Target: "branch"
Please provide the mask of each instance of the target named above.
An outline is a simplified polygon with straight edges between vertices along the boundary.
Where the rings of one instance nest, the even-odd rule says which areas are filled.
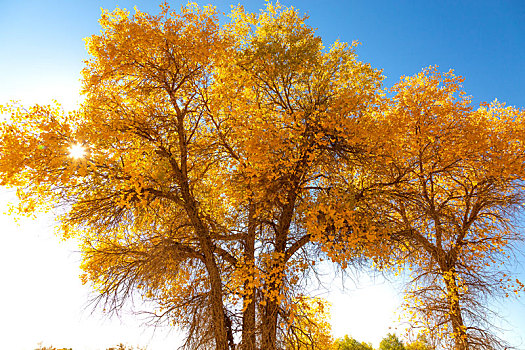
[[[303,235],[299,240],[295,241],[285,252],[285,262],[289,260],[293,255],[298,250],[304,246],[309,242],[310,242],[311,236],[310,234]]]

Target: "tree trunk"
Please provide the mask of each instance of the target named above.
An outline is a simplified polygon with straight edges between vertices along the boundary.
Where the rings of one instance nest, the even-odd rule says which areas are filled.
[[[181,187],[181,193],[185,204],[185,208],[195,230],[204,259],[204,264],[209,275],[210,291],[210,300],[212,312],[213,327],[216,346],[216,350],[229,350],[228,339],[228,330],[226,326],[224,310],[222,283],[219,269],[215,260],[213,252],[213,244],[208,227],[203,221],[199,214],[198,206],[190,191],[186,180]]]
[[[256,315],[255,289],[253,285],[248,286],[249,280],[244,283],[243,305],[242,330],[241,350],[256,350],[256,335],[255,333],[256,323],[255,319]],[[248,216],[248,236],[245,242],[245,251],[244,253],[245,263],[249,265],[252,276],[255,272],[255,268],[254,264],[255,258],[255,244],[256,224],[254,215],[255,208],[254,204],[250,204]]]
[[[448,272],[450,277],[448,278],[444,278],[447,290],[447,301],[450,310],[449,313],[452,325],[454,336],[455,350],[468,350],[469,348],[467,338],[466,328],[463,321],[460,304],[460,295],[454,270]]]
[[[276,255],[269,264],[270,280],[266,287],[268,296],[264,296],[266,304],[264,309],[262,331],[262,349],[267,350],[277,350],[277,327],[279,307],[279,303],[278,298],[281,292],[286,261],[285,260],[286,247],[289,230],[294,213],[299,177],[296,177],[288,193],[287,199],[281,213],[275,233],[275,251]]]
[[[266,285],[266,295],[264,296],[265,304],[263,315],[262,333],[262,349],[267,350],[277,350],[277,327],[279,307],[279,303],[278,298],[281,292],[285,267],[284,257],[286,245],[286,239],[289,226],[288,224],[284,230],[277,230],[276,235],[275,253],[278,254],[269,262],[269,272],[268,281]]]
[[[212,314],[214,333],[216,346],[216,350],[229,350],[228,337],[226,324],[224,314],[224,309],[222,297],[222,286],[219,271],[214,261],[210,261],[208,267],[208,258],[206,258],[207,263],[206,263],[208,272],[210,275],[210,299],[212,310]]]
[[[265,304],[262,319],[262,349],[267,350],[277,350],[277,328],[279,305],[278,297],[281,291],[284,266],[285,239],[285,235],[278,231],[276,242],[275,251],[278,255],[269,262],[269,275],[265,286],[266,290],[264,297]]]
[[[264,309],[262,331],[262,349],[267,350],[277,350],[276,342],[278,307],[276,300],[268,298]]]
[[[214,256],[214,243],[211,237],[209,228],[206,222],[201,215],[199,209],[199,204],[191,190],[190,181],[188,174],[188,140],[184,123],[187,116],[187,111],[180,109],[175,98],[170,94],[173,106],[177,112],[177,128],[179,151],[180,165],[167,149],[162,152],[167,156],[180,190],[180,194],[184,204],[184,208],[194,229],[199,242],[200,250],[204,257],[204,264],[209,275],[210,291],[209,303],[211,304],[213,328],[216,350],[229,350],[228,337],[228,328],[226,324],[223,300],[222,282],[220,272]]]

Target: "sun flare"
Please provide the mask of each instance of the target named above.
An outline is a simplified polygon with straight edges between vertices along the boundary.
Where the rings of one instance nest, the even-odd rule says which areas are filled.
[[[76,143],[78,144],[71,145],[71,146],[69,149],[69,156],[75,159],[79,159],[84,157],[86,152],[84,147],[80,144]]]

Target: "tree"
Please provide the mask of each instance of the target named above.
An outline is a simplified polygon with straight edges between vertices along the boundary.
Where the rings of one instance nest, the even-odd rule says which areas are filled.
[[[136,348],[132,346],[128,346],[121,343],[114,347],[109,348],[106,350],[146,350],[146,348],[136,347],[138,348]]]
[[[406,350],[432,350],[436,348],[430,343],[430,342],[424,334],[420,333],[418,335],[416,340],[412,342],[405,345]]]
[[[307,297],[300,297],[295,301],[299,306],[295,313],[292,321],[287,325],[288,329],[288,333],[286,345],[286,349],[303,350],[327,350],[332,348],[333,340],[331,333],[330,314],[330,304],[325,300],[321,298]]]
[[[373,70],[370,66],[357,61],[352,46],[336,43],[329,52],[323,52],[322,42],[312,29],[304,24],[305,18],[292,10],[281,11],[278,7],[269,6],[267,12],[256,16],[239,11],[234,13],[232,25],[228,29],[239,44],[219,72],[216,94],[221,97],[212,108],[213,122],[217,126],[222,146],[227,152],[235,172],[234,188],[240,190],[236,202],[246,209],[248,235],[243,244],[243,261],[252,261],[257,277],[246,283],[256,282],[260,303],[262,347],[271,350],[278,339],[286,335],[278,333],[277,324],[293,314],[295,296],[302,271],[312,267],[307,261],[316,258],[298,259],[296,253],[307,254],[312,237],[305,224],[310,212],[317,212],[316,204],[328,187],[327,180],[332,170],[333,146],[340,139],[345,139],[355,132],[355,117],[374,101],[376,91],[381,79],[380,72]],[[254,296],[251,288],[245,288],[242,299],[246,306],[243,322],[253,325],[255,312]],[[253,345],[254,338],[245,341]]]
[[[58,348],[51,346],[42,346],[40,343],[37,348],[34,350],[73,350],[70,348]]]
[[[389,333],[386,337],[382,339],[379,346],[379,350],[405,350],[405,346],[404,345],[399,339],[397,335]]]
[[[333,347],[334,350],[373,350],[372,344],[368,343],[360,342],[352,338],[347,335],[346,334],[343,338],[339,338],[335,340]]]
[[[187,331],[187,348],[233,349],[238,338],[243,349],[284,347],[295,317],[307,318],[294,301],[301,292],[302,277],[314,267],[316,243],[329,236],[318,231],[314,238],[307,228],[311,218],[320,219],[318,205],[329,197],[331,175],[337,164],[344,163],[349,170],[360,147],[353,147],[359,117],[376,99],[382,78],[380,72],[357,60],[353,45],[336,43],[326,52],[320,39],[296,10],[270,5],[258,15],[248,14],[241,8],[233,9],[231,22],[221,28],[214,8],[189,5],[177,13],[164,4],[159,15],[154,16],[138,11],[132,16],[126,10],[104,11],[101,18],[102,33],[86,39],[90,56],[83,71],[84,103],[78,111],[66,113],[57,106],[34,106],[26,109],[13,105],[2,108],[12,116],[1,124],[0,173],[1,185],[18,186],[22,214],[41,210],[59,210],[63,237],[79,237],[83,242],[83,282],[91,284],[99,296],[94,301],[109,312],[118,312],[130,298],[137,297],[154,302],[153,317],[169,320]],[[72,144],[86,151],[82,157],[71,157]],[[321,219],[330,220],[328,211]]]
[[[491,297],[504,295],[510,291],[523,290],[523,283],[506,275],[504,265],[512,255],[512,242],[524,238],[512,220],[523,210],[524,196],[524,162],[525,113],[512,107],[505,107],[499,103],[483,104],[474,111],[469,100],[460,89],[461,78],[429,68],[412,77],[405,78],[392,88],[393,97],[386,102],[377,113],[377,129],[371,126],[370,145],[376,149],[375,162],[368,164],[369,177],[375,181],[364,191],[359,206],[374,223],[376,228],[389,233],[397,244],[392,250],[399,259],[397,263],[406,263],[412,270],[412,281],[409,286],[407,307],[417,315],[420,325],[429,329],[432,338],[439,341],[445,348],[466,349],[489,349],[502,348],[506,345],[493,334],[488,303]],[[383,139],[381,129],[388,129],[391,137]]]
[[[392,98],[383,97],[381,72],[357,60],[354,46],[336,42],[328,51],[297,10],[270,4],[258,14],[251,14],[238,7],[232,11],[230,23],[220,26],[215,9],[188,4],[177,13],[164,4],[159,15],[120,10],[101,14],[102,32],[86,40],[90,57],[83,72],[84,102],[78,111],[66,113],[58,106],[34,106],[26,109],[12,104],[1,108],[11,116],[0,124],[0,185],[18,187],[21,213],[30,214],[40,209],[58,212],[63,236],[82,239],[83,281],[92,285],[97,294],[95,302],[109,312],[118,312],[130,299],[139,297],[153,303],[152,321],[167,320],[187,331],[186,347],[194,349],[274,349],[287,347],[291,339],[302,340],[316,336],[315,318],[298,299],[304,295],[304,281],[322,255],[344,266],[370,256],[381,264],[405,263],[414,269],[410,305],[434,338],[458,349],[498,347],[498,342],[487,325],[485,298],[498,293],[511,278],[494,270],[512,240],[521,238],[510,221],[523,204],[523,166],[524,112],[495,103],[473,110],[459,88],[459,78],[429,70],[395,85]],[[524,288],[518,280],[509,289]]]

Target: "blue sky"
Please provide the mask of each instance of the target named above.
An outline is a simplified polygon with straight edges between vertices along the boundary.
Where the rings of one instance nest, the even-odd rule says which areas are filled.
[[[317,28],[327,46],[337,39],[344,41],[358,40],[362,43],[358,51],[360,58],[378,68],[382,68],[387,78],[385,84],[390,87],[402,75],[411,75],[430,65],[439,65],[441,70],[455,69],[456,74],[466,77],[464,87],[468,94],[472,95],[475,102],[492,100],[496,98],[511,105],[524,106],[525,96],[525,1],[402,1],[281,1],[286,5],[293,5],[310,15],[310,24]],[[98,19],[101,7],[112,9],[118,6],[132,9],[135,5],[141,10],[154,12],[158,11],[158,1],[102,1],[28,0],[16,1],[0,0],[0,76],[2,80],[1,94],[11,96],[20,89],[27,88],[26,82],[45,85],[45,77],[53,76],[51,84],[59,83],[74,76],[77,80],[83,59],[86,55],[82,38],[98,32]],[[244,1],[244,6],[253,11],[264,6],[264,1]],[[220,11],[227,12],[233,2],[225,1],[213,1]],[[181,2],[171,0],[172,7],[178,7]]]
[[[450,0],[430,1],[325,1],[281,1],[285,5],[292,5],[309,14],[309,25],[316,27],[326,46],[337,40],[362,42],[357,51],[360,59],[384,70],[385,86],[390,87],[403,75],[413,75],[429,65],[438,65],[442,72],[453,68],[456,74],[465,77],[464,88],[476,103],[497,99],[510,105],[525,106],[525,1],[454,1]],[[73,108],[78,98],[80,71],[87,56],[82,39],[100,30],[97,22],[101,8],[113,9],[117,6],[131,9],[135,6],[144,11],[158,12],[158,1],[34,0],[0,0],[0,104],[11,99],[21,100],[25,103],[48,103],[53,98],[64,104],[66,108]],[[17,273],[9,259],[18,259],[11,248],[0,260],[0,274],[7,274],[17,283],[29,289],[41,290],[41,279],[38,287],[30,283],[31,274],[41,276],[53,270],[54,275],[63,274],[60,278],[53,279],[55,285],[62,285],[69,294],[81,300],[86,292],[77,281],[78,271],[74,269],[61,269],[60,266],[76,264],[79,258],[72,253],[63,253],[75,249],[48,238],[53,233],[47,224],[28,225],[32,231],[15,226],[2,217],[4,247],[27,247],[26,240],[37,240],[41,246],[53,252],[48,254],[36,244],[30,245],[31,254],[26,254],[24,261],[34,258],[33,264]],[[334,304],[335,335],[348,333],[361,340],[377,343],[389,330],[390,315],[398,300],[385,285],[374,286],[368,282],[356,289],[348,288],[347,297],[337,291],[330,297]],[[60,337],[60,327],[77,323],[81,316],[57,312],[57,318],[52,321],[40,314],[49,309],[43,304],[54,305],[59,311],[61,297],[45,294],[48,301],[36,298],[31,307],[36,319],[25,328],[24,336],[33,332],[39,336],[44,332],[38,324],[56,322],[55,331],[46,333]],[[115,344],[106,343],[127,336],[117,327],[126,327],[138,332],[128,323],[104,323],[103,332],[91,321],[89,331],[102,334],[113,328],[104,343],[87,342],[82,345],[71,344],[75,337],[56,339],[42,336],[38,339],[81,349],[96,349]],[[508,339],[522,336],[521,348],[525,348],[525,307],[523,302],[506,302],[500,305],[502,314],[507,315],[511,325],[507,327],[515,334]],[[364,319],[370,315],[349,316],[364,297],[364,293],[390,301],[371,312],[370,323]],[[11,293],[0,294],[1,307],[16,305],[18,295]],[[264,7],[264,0],[241,1],[251,12]],[[222,12],[228,12],[233,1],[209,1]],[[73,303],[65,303],[69,309],[85,305],[83,300]],[[85,323],[78,323],[75,329],[68,329],[68,333],[80,332]],[[174,9],[181,5],[181,1],[169,1]],[[12,323],[0,325],[0,329],[7,327],[20,327]],[[376,332],[367,330],[376,322]],[[130,343],[137,342],[138,338],[130,337]],[[87,323],[85,311],[82,320]],[[8,348],[16,349],[13,342]],[[147,334],[145,342],[152,338]],[[158,349],[151,344],[150,349]],[[202,5],[209,3],[198,1]]]

